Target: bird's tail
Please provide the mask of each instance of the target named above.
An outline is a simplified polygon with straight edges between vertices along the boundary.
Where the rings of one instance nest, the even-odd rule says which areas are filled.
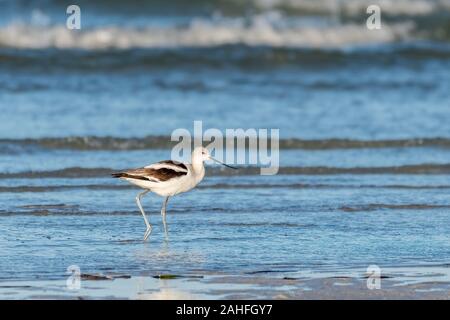
[[[114,178],[121,178],[125,176],[126,174],[122,172],[115,172],[117,173],[113,173],[110,175]]]

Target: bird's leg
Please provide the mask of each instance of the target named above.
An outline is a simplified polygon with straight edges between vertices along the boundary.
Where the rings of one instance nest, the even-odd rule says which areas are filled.
[[[169,197],[170,196],[166,197],[163,203],[163,205],[161,211],[162,218],[163,222],[164,229],[166,240],[168,237],[167,227],[166,220],[166,209],[169,198]]]
[[[146,231],[144,235],[144,241],[146,241],[152,231],[152,227],[148,220],[141,204],[141,197],[142,197],[149,192],[149,190],[145,190],[137,195],[136,198],[136,202],[143,216],[146,226]]]

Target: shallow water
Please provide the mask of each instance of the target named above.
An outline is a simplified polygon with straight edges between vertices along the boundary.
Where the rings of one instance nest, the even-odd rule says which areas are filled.
[[[169,217],[170,241],[165,244],[158,211],[162,200],[154,196],[145,197],[144,205],[155,227],[148,243],[141,243],[145,225],[133,202],[137,189],[122,186],[120,182],[108,178],[76,179],[39,179],[35,184],[47,186],[41,190],[7,190],[0,192],[0,201],[5,204],[2,208],[2,224],[5,231],[0,235],[2,279],[58,278],[62,276],[69,265],[76,264],[89,273],[109,271],[135,275],[163,272],[182,274],[209,272],[241,273],[266,271],[291,273],[296,271],[363,267],[373,264],[383,266],[420,265],[428,263],[440,264],[447,263],[446,257],[450,254],[448,186],[443,188],[447,176],[375,176],[369,175],[295,176],[259,177],[210,177],[199,189],[172,199],[169,205]]]
[[[338,274],[343,270],[364,270],[370,265],[399,269],[419,280],[409,268],[436,266],[444,268],[450,263],[450,161],[450,51],[448,31],[448,1],[419,1],[422,6],[403,3],[384,7],[387,26],[381,35],[362,30],[365,19],[351,2],[343,1],[340,16],[323,2],[312,11],[305,1],[273,1],[253,1],[245,7],[238,1],[216,3],[194,1],[188,6],[179,1],[177,11],[160,2],[138,11],[118,1],[91,5],[79,0],[87,21],[77,36],[64,29],[59,4],[53,1],[39,2],[2,1],[0,11],[0,280],[65,279],[67,266],[76,264],[86,273],[118,273],[136,276],[160,274],[278,274],[282,276],[303,275],[310,280],[321,274]],[[193,120],[203,120],[203,128],[280,128],[280,170],[277,176],[260,176],[257,166],[242,165],[237,173],[211,166],[199,188],[170,200],[168,215],[170,242],[164,242],[159,213],[162,200],[153,195],[145,198],[144,205],[155,227],[148,243],[141,242],[145,227],[133,199],[139,190],[108,177],[115,170],[141,166],[170,157],[170,133],[179,127],[193,131]],[[94,36],[98,33],[106,35],[105,40]]]

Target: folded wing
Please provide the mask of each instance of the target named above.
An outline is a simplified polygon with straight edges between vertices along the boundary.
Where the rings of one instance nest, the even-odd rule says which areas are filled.
[[[188,171],[187,167],[182,163],[177,162],[169,160],[166,160],[147,166],[143,168],[131,169],[120,172],[114,173],[112,175],[113,177],[118,178],[141,180],[153,182],[163,182],[178,178],[187,175]]]

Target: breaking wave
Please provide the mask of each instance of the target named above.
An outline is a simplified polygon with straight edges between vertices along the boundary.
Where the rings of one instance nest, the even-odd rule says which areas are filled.
[[[449,28],[450,0],[385,0],[378,3],[382,10],[383,24],[381,30],[371,31],[365,25],[367,17],[366,8],[374,3],[370,0],[284,0],[216,1],[212,4],[203,0],[185,2],[177,0],[171,3],[172,7],[160,1],[148,3],[139,1],[133,5],[133,1],[124,3],[120,1],[96,1],[95,5],[81,0],[79,5],[89,7],[89,13],[98,19],[90,19],[91,23],[76,31],[70,30],[51,14],[62,9],[61,5],[50,1],[45,8],[41,6],[23,8],[19,11],[32,12],[31,20],[22,16],[13,20],[9,20],[0,27],[0,47],[27,49],[45,49],[49,48],[94,50],[115,49],[150,48],[211,47],[229,45],[317,48],[338,48],[422,39],[450,40]],[[152,23],[155,17],[171,17],[170,22],[160,23]],[[136,16],[141,17],[141,23],[132,23]],[[9,16],[17,16],[17,12],[9,12]],[[94,20],[111,22],[96,24]]]
[[[0,29],[0,47],[27,49],[44,49],[48,48],[67,49],[101,50],[108,49],[152,48],[207,47],[241,44],[251,46],[321,48],[338,48],[348,46],[388,43],[407,40],[412,36],[415,26],[411,23],[398,23],[387,26],[376,32],[372,32],[364,26],[355,23],[350,24],[319,27],[305,26],[278,27],[264,19],[255,19],[250,25],[243,19],[224,22],[217,22],[206,20],[195,20],[185,27],[145,27],[141,28],[112,26],[108,27],[99,27],[73,32],[62,25],[48,26],[36,26],[19,23],[14,23]]]
[[[369,5],[378,4],[382,9],[384,14],[389,15],[422,16],[441,12],[450,9],[450,0],[383,0],[379,1],[367,0],[217,0],[213,2],[209,0],[173,0],[169,2],[160,0],[144,1],[140,0],[97,0],[93,2],[89,0],[78,0],[77,3],[81,8],[89,6],[89,10],[99,14],[106,12],[124,15],[133,15],[137,13],[152,15],[169,15],[176,12],[180,15],[195,15],[220,13],[229,16],[243,15],[249,13],[262,13],[270,11],[277,11],[291,15],[338,15],[358,17],[365,14],[365,10]],[[27,1],[17,1],[17,8],[42,8],[42,1],[31,0]],[[46,7],[63,8],[58,0],[45,0]]]

